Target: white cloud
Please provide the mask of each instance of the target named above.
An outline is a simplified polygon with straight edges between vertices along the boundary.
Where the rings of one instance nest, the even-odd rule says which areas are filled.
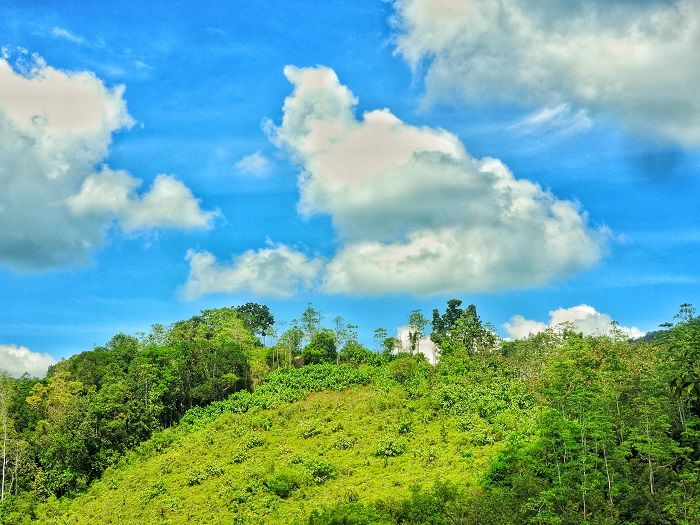
[[[543,108],[526,116],[511,126],[510,128],[523,134],[545,133],[564,136],[586,131],[594,125],[586,110],[580,109],[577,111],[573,111],[570,105],[562,103],[556,106]]]
[[[101,172],[90,175],[83,182],[80,193],[67,199],[68,206],[74,214],[110,217],[118,217],[125,230],[133,230],[162,227],[178,227],[187,229],[209,227],[217,212],[203,212],[189,189],[182,182],[171,176],[163,174],[157,176],[149,190],[141,196],[136,196],[135,191],[142,181],[134,178],[123,171],[114,171],[104,167]]]
[[[436,364],[438,359],[439,350],[433,341],[428,336],[420,338],[416,349],[417,353],[423,354],[430,364]],[[411,328],[407,326],[401,326],[396,329],[396,338],[400,341],[401,347],[401,351],[410,351],[411,348],[410,337]],[[400,350],[396,349],[393,353],[396,353]]]
[[[230,265],[219,265],[214,255],[208,252],[188,251],[187,256],[190,266],[189,279],[181,291],[184,297],[190,299],[209,293],[226,292],[237,292],[250,293],[261,296],[286,297],[290,296],[300,289],[312,287],[323,263],[318,259],[309,258],[302,253],[280,244],[272,244],[265,248],[247,251],[233,259]]]
[[[0,263],[23,269],[45,269],[83,261],[103,242],[108,226],[117,218],[126,230],[153,227],[201,227],[209,225],[213,215],[200,209],[198,203],[184,185],[171,177],[159,176],[147,193],[139,197],[135,192],[141,181],[122,171],[113,171],[106,167],[96,172],[94,168],[107,158],[113,132],[133,126],[123,97],[124,86],[108,88],[92,73],[62,71],[46,65],[40,57],[20,53],[13,67],[5,50],[0,62],[0,184],[3,190],[0,194]]]
[[[506,0],[495,2],[488,0],[395,0],[395,23],[398,28],[397,50],[414,68],[426,63],[426,85],[429,99],[505,100],[533,107],[555,108],[564,104],[587,110],[594,116],[612,116],[634,132],[663,137],[690,146],[700,146],[700,68],[697,64],[700,41],[700,1],[690,0],[635,2],[583,1],[561,3],[550,0]]]
[[[284,73],[294,86],[293,94],[285,99],[282,125],[265,124],[272,141],[289,152],[301,167],[299,211],[304,215],[330,214],[338,237],[338,252],[329,260],[312,265],[321,274],[321,290],[331,293],[358,294],[408,293],[427,294],[468,292],[535,286],[591,266],[600,259],[607,231],[589,229],[586,217],[573,202],[561,200],[529,180],[516,179],[503,163],[493,158],[476,159],[470,156],[456,136],[444,130],[407,125],[386,109],[369,111],[359,120],[354,113],[357,100],[347,87],[341,84],[333,70],[323,67],[302,69],[287,66]],[[243,282],[241,269],[249,259],[256,262],[264,251],[247,253],[226,272],[207,272],[206,286],[193,286],[200,293],[234,290]],[[203,272],[193,266],[201,260],[190,257],[194,277]],[[205,268],[215,268],[212,256],[203,259]],[[273,273],[259,278],[276,277]]]
[[[573,202],[560,200],[533,182],[515,178],[504,164],[493,158],[476,159],[470,156],[456,136],[444,130],[407,125],[386,109],[366,112],[361,120],[354,117],[355,98],[330,69],[321,67],[305,69],[286,67],[285,74],[294,85],[294,93],[285,100],[282,125],[269,129],[276,143],[289,149],[301,166],[299,208],[303,214],[329,213],[342,244],[339,251],[326,267],[324,289],[330,292],[370,294],[407,292],[429,294],[534,286],[593,265],[601,256],[602,233],[587,228],[586,219]]]
[[[54,37],[66,40],[73,43],[77,44],[81,44],[85,43],[85,39],[82,37],[77,35],[62,27],[58,26],[54,26],[51,32]]]
[[[235,163],[235,168],[240,172],[247,175],[262,176],[267,174],[271,169],[271,163],[260,150],[245,156]]]
[[[25,373],[35,377],[43,377],[49,368],[55,361],[49,354],[34,352],[25,347],[7,344],[0,344],[0,370],[5,370],[12,376],[18,377]]]
[[[541,332],[548,328],[556,328],[564,323],[571,323],[576,331],[581,332],[585,335],[605,335],[611,332],[613,319],[609,315],[598,312],[591,306],[583,304],[568,308],[560,308],[549,312],[549,321],[545,323],[533,320],[528,320],[520,315],[513,316],[510,321],[503,325],[509,338],[521,339]],[[617,325],[618,329],[628,337],[633,338],[642,337],[646,333],[633,326],[629,327]]]

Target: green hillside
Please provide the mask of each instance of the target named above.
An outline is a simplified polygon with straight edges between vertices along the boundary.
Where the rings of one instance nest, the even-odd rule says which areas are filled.
[[[49,524],[240,523],[306,523],[312,510],[348,502],[368,503],[408,497],[413,486],[432,486],[436,481],[474,486],[492,461],[503,438],[517,426],[518,412],[507,383],[490,387],[493,400],[499,399],[500,408],[492,407],[494,426],[487,429],[476,414],[454,413],[446,402],[445,382],[430,376],[429,366],[420,358],[405,356],[385,366],[310,365],[298,370],[279,371],[252,394],[243,393],[188,415],[177,428],[161,432],[111,468],[83,494],[73,499],[53,500],[39,509],[36,521]],[[473,399],[473,409],[484,411],[483,400]],[[301,400],[288,402],[282,401],[309,393]]]
[[[274,347],[246,346],[237,311],[211,312],[173,330],[157,344],[121,340],[63,363],[44,381],[14,384],[16,404],[10,413],[23,434],[5,441],[6,495],[0,503],[1,525],[185,524],[434,525],[661,525],[699,525],[700,517],[700,321],[691,310],[652,341],[630,341],[621,334],[585,337],[568,329],[550,330],[524,340],[502,341],[480,321],[473,307],[461,311],[455,302],[432,325],[442,359],[434,366],[412,351],[375,354],[350,339],[338,353],[329,331],[316,330],[303,348],[284,353],[291,338]],[[151,360],[165,360],[175,349],[193,357],[160,370],[164,388],[138,373]],[[212,367],[228,354],[241,359],[235,380],[226,378],[226,367]],[[132,403],[133,416],[109,399],[115,391]],[[149,427],[139,426],[146,403],[157,415]],[[204,393],[211,399],[183,409],[184,401]],[[131,428],[144,428],[142,440],[125,442]],[[177,422],[166,427],[161,419],[182,410]],[[170,370],[188,381],[169,380]],[[234,393],[216,397],[228,384]],[[193,362],[202,376],[190,375]],[[149,392],[147,400],[130,394]]]
[[[109,471],[88,492],[64,505],[61,518],[46,523],[96,524],[195,523],[229,524],[234,523],[286,524],[305,523],[312,509],[348,500],[368,501],[408,496],[410,487],[417,484],[429,485],[436,481],[471,482],[486,469],[495,452],[494,445],[472,446],[459,430],[457,417],[434,417],[424,399],[410,400],[401,389],[384,390],[371,386],[353,388],[340,392],[314,393],[305,400],[278,408],[243,414],[226,414],[201,429],[182,437],[158,453],[141,457],[134,455],[127,463]]]

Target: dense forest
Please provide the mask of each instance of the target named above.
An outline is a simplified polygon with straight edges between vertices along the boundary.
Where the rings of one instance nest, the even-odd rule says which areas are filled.
[[[567,324],[520,340],[501,340],[489,324],[481,321],[474,306],[451,299],[443,311],[433,310],[431,323],[419,310],[410,313],[408,345],[377,328],[373,350],[358,342],[357,327],[338,317],[327,323],[311,305],[285,329],[277,324],[268,307],[254,303],[207,311],[168,327],[154,325],[148,334],[116,335],[106,344],[56,363],[44,379],[0,375],[0,421],[2,436],[1,523],[259,523],[358,524],[700,524],[700,321],[691,305],[683,304],[675,319],[641,340],[629,340],[613,325],[608,335],[584,336]],[[435,343],[440,360],[433,366],[415,348],[426,334]]]

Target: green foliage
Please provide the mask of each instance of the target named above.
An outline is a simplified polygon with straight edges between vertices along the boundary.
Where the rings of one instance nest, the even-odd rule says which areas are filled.
[[[291,327],[271,350],[261,347],[236,308],[204,311],[201,315],[137,338],[119,334],[106,345],[56,364],[45,381],[0,376],[0,408],[7,495],[0,503],[0,524],[189,523],[285,524],[290,523],[467,524],[640,525],[700,523],[700,418],[697,392],[699,323],[691,307],[684,304],[676,322],[650,340],[628,341],[618,333],[608,337],[584,337],[571,331],[546,331],[523,341],[500,342],[471,306],[464,309],[453,299],[444,313],[433,314],[433,337],[443,353],[439,364],[431,367],[421,355],[379,356],[359,345],[341,319],[334,333],[320,327],[321,315],[310,307],[305,316],[307,366],[292,368],[292,358],[301,354],[302,329]],[[345,344],[339,356],[328,350],[340,335]]]
[[[266,488],[272,493],[281,498],[286,498],[290,496],[292,492],[299,488],[300,484],[298,477],[292,472],[287,471],[283,472],[279,472],[269,476],[264,483]]]
[[[689,409],[695,416],[700,417],[700,317],[696,317],[694,308],[688,304],[684,304],[676,317],[678,323],[665,333],[660,334],[660,340],[664,342],[668,350],[668,365],[667,372],[669,384],[677,398],[683,403],[687,403]]]
[[[305,364],[316,364],[334,362],[336,359],[336,344],[335,337],[332,331],[325,329],[321,329],[314,332],[309,343],[304,347],[302,354]]]
[[[387,458],[399,456],[405,452],[407,447],[405,440],[394,436],[384,436],[379,440],[373,454],[378,457]]]
[[[343,347],[339,355],[340,361],[346,363],[354,364],[355,365],[366,364],[374,366],[379,366],[385,362],[385,357],[372,351],[355,341],[348,341]]]
[[[311,457],[303,461],[303,465],[310,475],[314,483],[319,484],[325,483],[328,480],[336,476],[336,468],[328,461],[321,457]]]
[[[380,514],[380,511],[372,506],[354,502],[349,502],[327,509],[317,510],[313,511],[309,518],[308,525],[386,525],[396,523],[385,515]]]
[[[249,302],[235,308],[247,329],[252,333],[261,336],[265,336],[269,330],[274,324],[274,318],[269,309],[266,305],[262,305]]]
[[[410,355],[412,354],[401,353],[388,364],[388,373],[391,378],[396,381],[403,384],[412,384],[419,383],[428,376],[429,366],[425,358],[422,354]]]

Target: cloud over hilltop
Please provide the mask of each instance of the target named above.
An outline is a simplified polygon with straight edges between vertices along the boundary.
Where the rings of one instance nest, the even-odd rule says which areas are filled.
[[[550,328],[555,329],[563,324],[571,324],[575,330],[587,335],[605,335],[610,334],[613,328],[613,319],[607,314],[599,312],[591,306],[584,304],[566,308],[559,308],[549,312],[549,319],[547,323],[526,319],[521,315],[514,315],[510,321],[504,324],[507,336],[513,339],[522,339]],[[646,333],[634,326],[629,327],[616,324],[616,328],[629,338],[636,338],[641,337]]]
[[[330,293],[370,295],[388,293],[432,294],[483,291],[536,286],[592,266],[600,259],[607,231],[588,227],[586,214],[573,202],[560,199],[529,180],[516,178],[502,161],[489,157],[478,159],[470,156],[459,139],[449,131],[406,124],[386,108],[366,112],[358,118],[355,111],[357,99],[340,81],[333,70],[325,67],[305,68],[286,67],[284,73],[295,88],[284,103],[282,123],[278,126],[268,123],[267,128],[274,143],[288,151],[299,167],[300,213],[305,216],[324,214],[330,215],[337,235],[338,251],[319,266],[322,291]],[[233,272],[240,263],[234,261]]]
[[[34,377],[43,377],[49,368],[55,361],[49,354],[36,352],[32,351],[26,347],[9,344],[0,344],[0,370],[6,370],[11,376],[18,377],[26,373]]]

